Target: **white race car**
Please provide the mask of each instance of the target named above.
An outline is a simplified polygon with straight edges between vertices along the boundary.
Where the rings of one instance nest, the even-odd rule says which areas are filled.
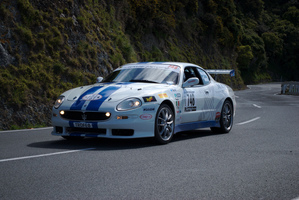
[[[53,130],[52,135],[62,136],[67,139],[90,137],[119,138],[130,138],[155,137],[156,141],[163,144],[170,142],[173,138],[174,134],[178,132],[210,127],[213,132],[219,132],[228,133],[232,128],[236,105],[235,97],[232,89],[226,85],[217,82],[202,68],[196,65],[188,63],[170,62],[141,62],[123,65],[104,79],[100,76],[94,85],[84,86],[69,90],[58,97],[53,108],[52,119]]]

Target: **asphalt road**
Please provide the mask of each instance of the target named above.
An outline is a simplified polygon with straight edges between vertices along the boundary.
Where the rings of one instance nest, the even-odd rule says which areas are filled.
[[[280,84],[265,84],[248,87],[251,89],[236,92],[238,105],[233,130],[228,134],[212,134],[208,129],[182,133],[177,135],[172,143],[165,145],[156,145],[150,140],[146,139],[126,140],[86,139],[80,142],[72,142],[50,135],[51,128],[0,132],[0,200],[23,199],[157,199],[255,199],[284,200],[299,199],[299,96],[289,96],[277,95],[280,91]]]

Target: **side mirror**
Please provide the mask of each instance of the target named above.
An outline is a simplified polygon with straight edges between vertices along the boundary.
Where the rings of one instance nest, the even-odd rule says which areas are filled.
[[[95,82],[99,83],[102,82],[103,78],[104,77],[97,77],[97,81]]]
[[[190,78],[186,81],[183,83],[183,88],[190,87],[191,87],[198,84],[199,83],[199,79],[197,77],[193,77],[191,78]]]

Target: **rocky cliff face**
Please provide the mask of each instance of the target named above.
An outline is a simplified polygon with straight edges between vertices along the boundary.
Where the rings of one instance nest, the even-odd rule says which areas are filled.
[[[107,28],[113,20],[109,19],[110,15],[106,10],[105,6],[107,6],[105,2],[98,3],[93,9],[92,3],[88,3],[76,1],[48,1],[40,0],[30,1],[17,0],[13,1],[1,1],[0,24],[0,68],[1,72],[0,81],[1,88],[0,95],[0,110],[1,114],[0,125],[0,129],[4,130],[19,127],[49,126],[50,122],[52,105],[56,97],[63,91],[76,86],[94,83],[97,76],[105,76],[113,69],[111,60],[109,60],[108,54],[117,54],[122,63],[125,62],[118,48],[110,46],[114,42],[110,41],[111,32],[119,30],[120,27]],[[107,20],[103,26],[103,20]],[[120,36],[124,36],[123,32]]]

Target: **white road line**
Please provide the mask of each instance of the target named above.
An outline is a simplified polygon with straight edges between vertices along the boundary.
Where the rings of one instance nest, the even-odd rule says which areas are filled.
[[[262,108],[262,107],[255,104],[253,104],[253,106],[258,108]]]
[[[236,124],[239,125],[243,125],[249,123],[250,123],[257,120],[261,118],[262,117],[258,117],[254,118],[250,120]]]
[[[82,151],[93,150],[97,148],[87,148],[85,149],[74,150],[59,152],[44,154],[29,156],[20,157],[5,159],[0,160],[0,162],[5,162],[19,160],[28,159],[42,157],[57,155],[64,154],[73,153]]]
[[[17,132],[28,131],[43,130],[51,129],[54,127],[47,127],[43,128],[38,128],[26,129],[12,130],[0,131],[0,133],[4,133]]]

